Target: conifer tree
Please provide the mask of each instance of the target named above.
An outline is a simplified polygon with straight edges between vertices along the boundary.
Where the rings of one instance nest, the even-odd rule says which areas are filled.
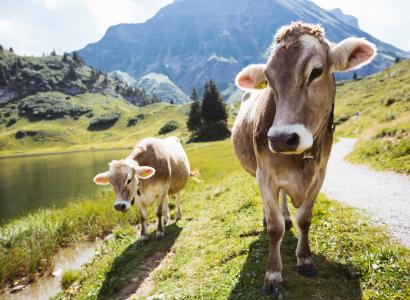
[[[189,116],[187,122],[187,127],[192,134],[191,139],[195,139],[200,131],[201,131],[202,126],[201,113],[201,105],[198,98],[197,93],[195,87],[194,89],[193,87],[192,92],[190,97],[192,101],[190,108]]]
[[[224,138],[230,135],[230,133],[227,127],[227,118],[228,116],[225,105],[222,98],[219,93],[215,84],[212,80],[208,80],[205,84],[201,110],[201,115],[203,123],[202,129],[200,135],[200,139],[207,140],[211,140]]]

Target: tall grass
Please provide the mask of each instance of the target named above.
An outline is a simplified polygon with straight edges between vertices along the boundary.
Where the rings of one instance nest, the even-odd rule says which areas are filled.
[[[92,200],[85,200],[69,204],[65,208],[55,209],[44,209],[19,219],[12,221],[0,228],[0,281],[1,287],[17,278],[27,276],[32,279],[39,273],[46,273],[53,266],[53,257],[59,247],[73,245],[83,239],[93,240],[98,236],[103,236],[118,224],[135,223],[138,217],[135,209],[127,214],[118,213],[113,208],[113,203],[111,191],[107,189]]]

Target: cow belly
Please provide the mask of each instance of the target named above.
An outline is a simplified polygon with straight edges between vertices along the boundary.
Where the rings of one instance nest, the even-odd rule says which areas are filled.
[[[257,163],[253,147],[252,135],[246,132],[242,132],[235,125],[233,129],[232,139],[235,153],[240,163],[245,170],[253,176],[257,175],[256,174]]]

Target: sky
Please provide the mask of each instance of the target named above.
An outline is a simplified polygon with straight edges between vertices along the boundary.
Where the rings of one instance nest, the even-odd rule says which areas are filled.
[[[141,23],[152,17],[162,7],[172,2],[174,0],[0,0],[0,44],[6,47],[12,47],[17,54],[24,55],[41,55],[55,50],[60,54],[65,51],[69,52],[83,48],[87,44],[98,41],[110,26],[120,23]],[[359,26],[365,31],[382,40],[405,50],[410,50],[410,34],[405,34],[407,28],[410,28],[410,19],[408,15],[410,8],[410,1],[406,0],[313,0],[316,4],[327,9],[339,7],[346,13],[356,16],[359,20]]]

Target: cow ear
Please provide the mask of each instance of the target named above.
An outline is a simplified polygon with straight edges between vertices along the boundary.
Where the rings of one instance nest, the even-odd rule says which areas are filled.
[[[362,38],[356,38],[350,37],[333,46],[330,51],[330,55],[333,68],[338,71],[348,71],[359,68],[371,62],[374,57],[376,56],[377,50],[373,43],[369,42]]]
[[[134,170],[136,170],[136,174],[139,179],[147,179],[151,177],[155,174],[155,169],[151,167],[147,166],[139,166]]]
[[[106,172],[98,174],[93,178],[94,182],[98,185],[108,185],[109,183],[109,172]]]
[[[239,89],[243,90],[256,89],[262,89],[267,87],[267,82],[264,73],[265,64],[254,64],[246,67],[240,71],[237,75],[235,79],[235,83]]]

